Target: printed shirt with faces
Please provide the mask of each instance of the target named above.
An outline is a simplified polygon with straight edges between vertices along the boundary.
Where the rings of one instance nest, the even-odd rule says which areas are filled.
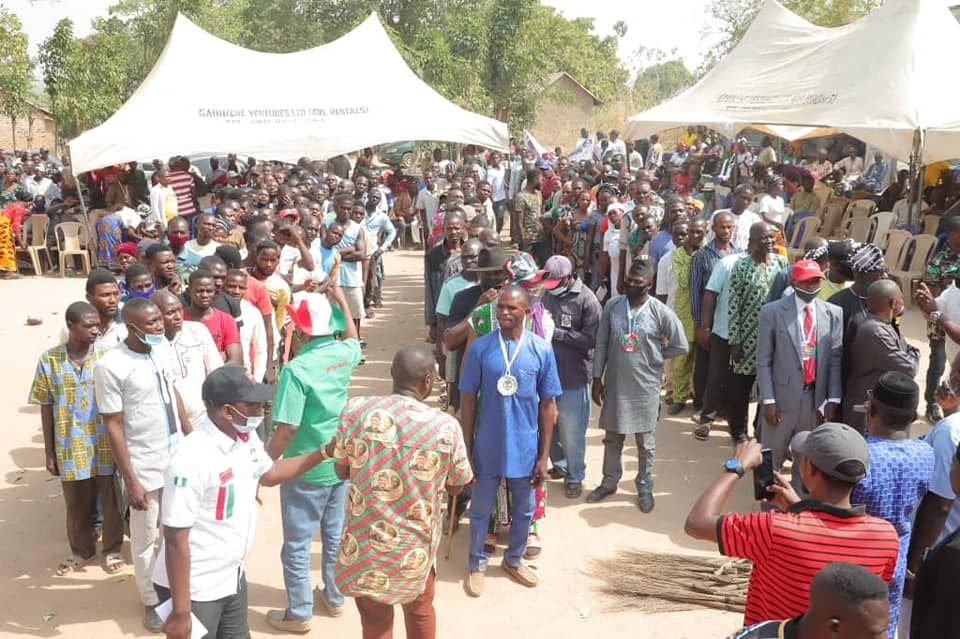
[[[341,416],[335,455],[339,463],[349,464],[349,481],[346,520],[337,558],[336,585],[347,596],[371,598],[388,605],[409,603],[423,592],[439,546],[443,486],[464,486],[473,479],[460,426],[453,417],[401,394],[379,397],[357,397],[348,402]]]

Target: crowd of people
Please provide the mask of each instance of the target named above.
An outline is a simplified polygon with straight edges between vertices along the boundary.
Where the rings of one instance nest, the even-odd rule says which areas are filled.
[[[788,172],[764,146],[761,169],[735,181],[729,202],[704,201],[702,172],[676,154],[704,154],[716,145],[692,128],[669,157],[657,138],[625,144],[613,130],[591,157],[546,154],[518,147],[506,153],[466,147],[458,165],[437,152],[418,175],[374,169],[372,154],[292,165],[212,158],[206,176],[182,156],[156,162],[149,176],[134,163],[78,177],[90,198],[98,265],[86,278],[85,300],[68,305],[60,343],[41,354],[29,399],[40,406],[47,470],[63,482],[70,553],[56,568],[64,576],[95,560],[99,536],[106,572],[121,571],[125,517],[145,628],[180,638],[200,623],[212,637],[247,636],[245,557],[254,542],[258,487],[280,485],[286,608],[269,611],[266,622],[279,632],[311,631],[316,606],[336,617],[354,597],[366,637],[391,637],[394,605],[403,606],[408,637],[435,637],[434,565],[444,526],[453,534],[466,514],[469,524],[467,594],[482,597],[488,564],[506,534],[501,567],[520,586],[537,587],[538,575],[525,562],[542,555],[548,480],[557,481],[567,500],[585,498],[587,432],[595,403],[603,436],[601,479],[584,500],[596,504],[620,489],[627,434],[637,446],[636,508],[653,512],[656,436],[661,413],[690,415],[694,446],[715,436],[724,420],[735,453],[689,512],[686,533],[717,543],[721,554],[753,560],[742,637],[890,636],[949,637],[951,558],[960,516],[953,511],[952,460],[960,459],[959,376],[943,377],[946,353],[928,371],[925,398],[934,429],[923,441],[909,437],[919,407],[918,352],[900,333],[905,298],[876,244],[812,237],[793,265],[783,254]],[[361,322],[381,308],[388,279],[382,255],[410,242],[423,250],[425,345],[400,347],[392,361],[390,395],[350,397],[351,375],[364,361]],[[960,217],[944,216],[945,239],[916,295],[933,344],[960,344],[960,310],[952,281],[960,278]],[[740,477],[765,464],[773,482],[759,486],[760,513],[724,513],[724,504]],[[76,181],[50,196],[62,218],[76,215]],[[320,529],[322,587],[310,582],[311,540]],[[443,387],[441,409],[425,404],[437,382]]]

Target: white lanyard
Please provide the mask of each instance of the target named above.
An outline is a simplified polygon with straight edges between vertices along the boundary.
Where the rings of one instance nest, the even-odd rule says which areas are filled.
[[[515,361],[520,351],[526,332],[524,329],[517,341],[517,345],[512,357],[508,358],[506,346],[502,336],[502,332],[498,332],[498,337],[501,351],[505,365],[505,369],[504,376],[509,376],[512,365]]]

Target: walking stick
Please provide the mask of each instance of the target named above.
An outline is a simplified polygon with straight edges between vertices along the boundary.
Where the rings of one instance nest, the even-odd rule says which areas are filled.
[[[451,499],[451,506],[449,514],[449,518],[448,537],[445,554],[445,560],[449,558],[451,552],[454,530],[456,519],[456,511],[458,495],[453,495]]]

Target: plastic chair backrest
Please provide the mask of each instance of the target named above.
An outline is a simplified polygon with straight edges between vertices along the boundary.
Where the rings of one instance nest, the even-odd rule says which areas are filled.
[[[874,211],[876,207],[876,203],[871,200],[863,199],[853,202],[850,206],[850,211],[852,216],[859,217],[869,217]]]
[[[793,240],[789,245],[792,249],[802,249],[805,244],[819,228],[821,223],[819,219],[813,216],[808,216],[798,220],[795,226],[796,228]]]
[[[884,258],[888,266],[893,270],[903,270],[902,265],[904,254],[904,247],[913,238],[908,231],[901,229],[888,230],[887,237],[888,243],[885,251]]]
[[[844,235],[846,237],[852,238],[858,242],[863,243],[867,241],[873,223],[870,218],[857,216],[858,217],[851,217],[847,222]]]
[[[874,223],[872,237],[872,241],[879,246],[885,240],[886,236],[895,220],[895,215],[891,212],[878,212],[869,217]]]
[[[84,248],[81,241],[82,225],[76,222],[64,222],[57,225],[59,247],[61,252],[83,252]]]
[[[49,219],[46,215],[35,214],[30,216],[25,220],[24,225],[25,232],[29,232],[30,242],[29,246],[34,247],[45,247],[47,240],[47,231]]]
[[[909,263],[904,270],[911,272],[920,272],[924,270],[932,255],[938,241],[937,236],[926,234],[913,236],[912,240],[914,245],[913,254]]]
[[[931,214],[927,214],[923,216],[923,234],[928,235],[936,235],[941,219],[941,215]]]
[[[833,233],[837,228],[840,223],[843,216],[846,205],[845,201],[832,200],[827,204],[823,218],[823,226],[824,234],[828,235]]]

